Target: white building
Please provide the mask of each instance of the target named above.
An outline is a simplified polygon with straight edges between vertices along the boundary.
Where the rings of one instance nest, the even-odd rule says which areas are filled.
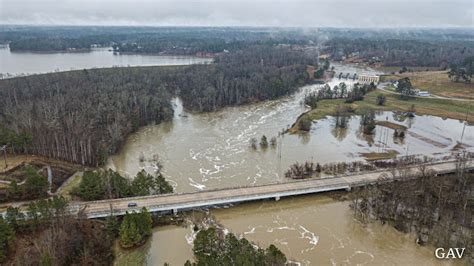
[[[420,91],[416,94],[421,97],[426,97],[430,96],[430,93],[427,91]]]
[[[376,85],[378,84],[380,80],[380,76],[374,75],[359,75],[358,80],[359,83],[363,84],[367,84],[374,83]]]

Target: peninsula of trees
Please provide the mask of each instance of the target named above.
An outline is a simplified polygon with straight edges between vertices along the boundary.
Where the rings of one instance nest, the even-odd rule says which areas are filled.
[[[115,153],[127,135],[142,126],[170,120],[174,113],[169,99],[180,95],[186,108],[196,111],[213,111],[228,105],[237,105],[279,97],[293,92],[309,78],[305,70],[307,65],[317,64],[317,57],[313,54],[278,46],[253,46],[241,51],[220,55],[215,58],[215,64],[184,67],[148,67],[97,69],[28,76],[4,80],[0,82],[0,146],[7,145],[9,153],[30,153],[81,164],[95,166],[103,164],[109,154]]]

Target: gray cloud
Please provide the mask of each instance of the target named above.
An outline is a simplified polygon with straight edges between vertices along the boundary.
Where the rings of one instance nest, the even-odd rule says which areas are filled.
[[[162,26],[267,26],[290,27],[413,27],[473,27],[474,5],[472,0],[447,0],[443,1],[431,0],[318,0],[243,0],[239,1],[233,0],[167,0],[161,1],[141,0],[0,0],[0,24],[76,25],[139,25]]]

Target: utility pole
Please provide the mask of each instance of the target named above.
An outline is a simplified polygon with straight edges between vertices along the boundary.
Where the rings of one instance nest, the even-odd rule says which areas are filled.
[[[465,131],[466,126],[468,122],[469,113],[472,106],[472,101],[470,101],[469,104],[469,108],[467,108],[466,112],[466,116],[461,136],[460,141],[461,148],[462,148],[462,144]]]

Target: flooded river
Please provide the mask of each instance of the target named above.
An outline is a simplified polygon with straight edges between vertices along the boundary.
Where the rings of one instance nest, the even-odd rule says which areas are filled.
[[[434,247],[422,247],[415,244],[414,236],[400,233],[390,226],[383,226],[377,222],[364,226],[354,219],[347,202],[340,202],[323,195],[314,195],[283,199],[277,202],[273,201],[266,201],[243,204],[224,209],[213,209],[211,212],[221,224],[236,235],[245,237],[251,241],[263,247],[273,244],[283,251],[289,260],[301,263],[301,265],[409,265],[458,265],[454,263],[442,263],[434,257]],[[183,265],[186,260],[192,258],[192,228],[185,228],[174,226],[156,227],[153,236],[143,247],[130,251],[119,251],[115,265],[162,265],[165,261],[173,265]]]
[[[230,107],[214,113],[195,114],[184,111],[179,99],[174,100],[176,112],[173,122],[145,127],[129,137],[119,154],[110,159],[108,166],[132,178],[141,168],[151,172],[154,168],[154,158],[159,158],[164,167],[164,174],[179,193],[207,189],[259,184],[285,181],[283,174],[290,164],[310,160],[321,163],[363,160],[361,153],[395,151],[401,155],[421,154],[441,156],[450,152],[461,137],[464,124],[459,121],[428,116],[418,116],[412,119],[401,119],[390,111],[377,114],[377,120],[386,120],[407,126],[408,133],[404,141],[393,140],[393,129],[377,126],[375,136],[368,138],[360,133],[358,116],[351,117],[347,130],[341,131],[334,127],[334,118],[328,117],[313,124],[310,133],[300,135],[278,134],[289,126],[306,108],[301,102],[305,94],[318,88],[314,85],[303,88],[293,95],[278,100],[238,107]],[[365,227],[354,220],[349,209],[349,202],[336,202],[324,196],[311,196],[286,199],[276,202],[270,201],[245,204],[226,209],[214,209],[210,212],[229,230],[264,246],[274,243],[291,259],[305,264],[338,265],[356,264],[371,265],[391,264],[404,265],[414,264],[429,265],[434,263],[433,248],[419,247],[414,243],[414,238],[397,232],[391,228],[375,224]],[[182,265],[186,259],[192,259],[190,235],[191,229],[171,227],[156,228],[152,239],[144,248],[130,252],[120,253],[117,264],[134,257],[150,265],[161,265],[166,261],[174,265]],[[253,150],[249,144],[251,138],[259,139],[263,135],[277,138],[278,147]],[[466,126],[463,142],[474,147],[474,131],[472,126]],[[370,72],[370,70],[336,65],[337,71],[350,72]],[[332,80],[329,85],[339,84],[340,80]]]
[[[121,151],[109,161],[108,166],[132,178],[141,168],[152,172],[155,165],[153,159],[158,156],[164,167],[164,173],[178,192],[187,192],[206,189],[259,184],[284,181],[283,173],[291,164],[308,160],[321,163],[355,161],[362,160],[361,153],[395,151],[401,155],[414,154],[432,155],[450,152],[460,139],[463,131],[463,123],[456,120],[427,116],[418,116],[412,119],[399,120],[398,116],[390,112],[384,112],[377,115],[377,120],[388,120],[408,127],[408,133],[403,142],[393,139],[393,130],[385,127],[377,126],[375,135],[368,137],[362,134],[359,129],[360,122],[357,116],[352,117],[346,130],[341,130],[335,127],[334,119],[330,117],[314,123],[309,134],[285,134],[279,136],[279,132],[291,125],[306,108],[301,102],[307,92],[317,89],[316,85],[303,87],[297,94],[277,100],[237,107],[229,107],[217,112],[198,114],[189,113],[183,110],[179,99],[175,99],[175,116],[172,122],[145,127],[129,137]],[[251,138],[260,139],[263,134],[268,138],[277,137],[277,147],[253,150],[249,144]],[[474,131],[472,126],[468,126],[465,131],[463,143],[474,144]],[[344,67],[345,72],[359,70],[351,68]],[[338,84],[340,80],[333,80],[330,85]]]
[[[115,54],[109,50],[112,48],[97,48],[87,52],[61,52],[49,53],[27,52],[11,52],[7,45],[0,47],[0,75],[5,75],[9,74],[14,76],[22,74],[34,74],[58,71],[64,71],[81,69],[100,68],[118,66],[141,66],[164,65],[184,65],[206,63],[212,60],[208,58],[201,58],[189,56],[166,56],[133,54]]]

